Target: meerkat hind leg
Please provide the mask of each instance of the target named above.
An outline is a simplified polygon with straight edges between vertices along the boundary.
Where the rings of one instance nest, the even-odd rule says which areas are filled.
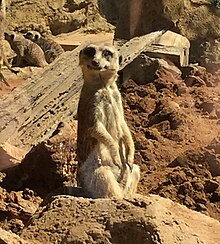
[[[124,196],[124,192],[122,188],[118,182],[117,181],[113,172],[112,171],[111,167],[107,166],[99,166],[94,172],[93,178],[90,184],[89,190],[94,198],[117,198],[122,199]]]

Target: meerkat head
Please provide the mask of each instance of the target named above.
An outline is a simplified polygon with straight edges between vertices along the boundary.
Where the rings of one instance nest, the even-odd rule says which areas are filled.
[[[40,39],[41,38],[41,34],[37,31],[29,31],[23,36],[27,39],[31,39],[30,40],[35,42],[36,41]]]
[[[118,72],[120,63],[122,58],[120,57],[118,52],[113,46],[109,45],[88,44],[88,45],[83,48],[80,52],[79,57],[79,64],[84,72],[95,73],[100,73],[98,72],[105,73],[116,73]]]
[[[4,32],[4,34],[5,40],[6,40],[10,43],[14,42],[18,37],[18,33],[17,35],[14,31],[6,31],[8,32]]]

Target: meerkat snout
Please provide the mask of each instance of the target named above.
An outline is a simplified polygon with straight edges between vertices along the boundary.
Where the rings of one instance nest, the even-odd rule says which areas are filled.
[[[98,61],[94,60],[91,61],[92,66],[96,67],[100,67],[98,66],[100,65]]]

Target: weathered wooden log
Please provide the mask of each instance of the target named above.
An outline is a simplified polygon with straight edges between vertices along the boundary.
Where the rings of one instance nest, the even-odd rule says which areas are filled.
[[[78,54],[82,47],[80,46],[70,52],[67,52],[62,55],[56,60],[41,71],[24,82],[24,84],[17,88],[6,98],[0,98],[0,104],[1,108],[0,113],[0,143],[6,142],[23,149],[29,150],[31,146],[49,138],[59,122],[68,120],[76,115],[78,100],[83,81],[81,71],[78,62]],[[146,46],[155,42],[157,38],[161,36],[163,32],[159,31],[137,38],[135,38],[126,43],[121,47],[120,52],[124,58],[120,69],[122,69],[142,52]]]

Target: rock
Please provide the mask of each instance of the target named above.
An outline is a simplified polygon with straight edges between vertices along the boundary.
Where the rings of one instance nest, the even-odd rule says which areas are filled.
[[[27,152],[21,149],[11,145],[8,143],[4,143],[0,145],[0,170],[1,170],[12,167],[20,163],[21,161],[24,157],[26,153]]]
[[[163,59],[155,58],[150,57],[143,52],[138,56],[123,69],[123,79],[124,81],[130,78],[130,79],[134,80],[137,84],[144,84],[152,82],[155,78],[156,72],[160,69],[166,69],[174,73],[174,75],[179,76],[181,75],[181,71],[170,61],[167,61]]]
[[[214,140],[210,143],[211,144],[207,146],[207,149],[212,150],[214,150],[215,154],[220,154],[220,137],[216,137],[218,138],[214,138]]]
[[[1,227],[5,226],[4,227],[4,229],[9,229],[13,231],[13,232],[17,232],[22,229],[33,214],[35,213],[42,201],[41,197],[36,196],[34,192],[28,189],[26,189],[23,191],[16,192],[14,191],[7,192],[6,190],[1,187],[0,188],[0,209]]]
[[[201,49],[201,55],[200,59],[199,59],[202,66],[206,67],[209,72],[214,73],[218,70],[220,69],[220,38],[216,39],[214,39],[210,41],[208,41],[201,43],[200,47]]]
[[[102,16],[104,16],[108,21],[109,22],[113,24],[114,25],[116,25],[118,20],[117,9],[116,7],[117,1],[116,2],[113,0],[114,1],[104,0],[100,0],[102,1],[98,1],[99,10]]]
[[[213,193],[211,197],[211,201],[213,202],[215,202],[219,203],[220,201],[220,187],[214,192]]]
[[[193,193],[193,188],[190,182],[185,182],[179,186],[179,188],[178,193],[182,195],[191,195],[192,191]]]
[[[20,244],[29,244],[34,243],[29,241],[27,241],[21,238],[17,235],[11,232],[4,230],[1,228],[0,229],[0,241],[1,243]],[[33,242],[35,243],[40,243],[38,242]]]
[[[203,183],[198,181],[199,182],[196,181],[192,183],[193,186],[196,191],[204,191],[204,184]]]
[[[98,199],[94,200],[90,199],[77,198],[69,196],[60,196],[56,197],[45,207],[48,211],[41,210],[38,215],[34,217],[31,224],[21,232],[21,237],[31,241],[36,240],[40,242],[53,243],[113,243],[117,244],[122,243],[141,243],[164,244],[172,243],[181,244],[191,244],[198,243],[215,244],[220,242],[220,238],[219,234],[220,228],[220,223],[216,220],[204,215],[188,209],[172,201],[155,195],[143,196],[139,196],[134,199],[120,200]],[[201,209],[206,209],[201,205]]]
[[[188,87],[195,86],[203,86],[207,84],[201,79],[202,78],[195,76],[192,75],[188,76],[185,80],[185,82]]]
[[[213,180],[207,179],[205,182],[205,191],[209,193],[213,192],[219,187],[219,183]]]
[[[214,155],[214,154],[210,152],[206,152],[204,156],[204,159],[207,164],[208,164],[210,172],[211,172],[212,176],[220,176],[220,158],[216,155]]]
[[[203,204],[199,203],[197,205],[197,209],[200,211],[207,211],[207,207]]]
[[[138,84],[145,84],[153,81],[154,80],[156,71],[158,70],[160,65],[159,64],[158,59],[152,58],[149,57],[143,54],[141,54],[131,62],[123,71],[123,80],[126,80],[130,78],[136,82]]]

